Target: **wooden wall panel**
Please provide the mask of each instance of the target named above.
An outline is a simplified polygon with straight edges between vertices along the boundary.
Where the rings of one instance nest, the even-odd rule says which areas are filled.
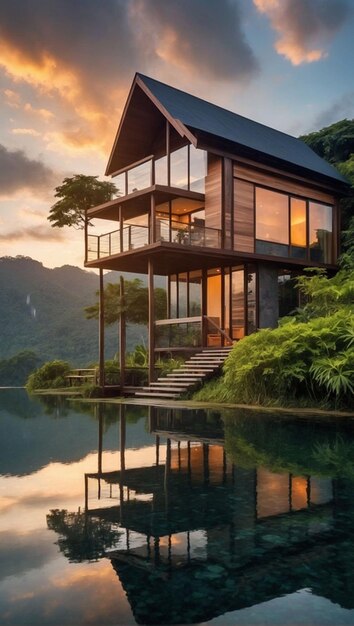
[[[325,192],[312,188],[310,184],[308,186],[301,182],[287,180],[267,172],[258,170],[242,164],[234,164],[234,176],[254,183],[272,188],[275,190],[283,191],[287,193],[301,196],[307,198],[334,205],[334,196]]]
[[[222,158],[209,153],[208,156],[208,172],[206,177],[205,200],[205,224],[207,228],[211,228],[222,229]]]
[[[228,158],[224,158],[223,171],[223,209],[224,213],[223,228],[224,234],[223,247],[227,249],[233,249],[233,175],[233,165],[232,160]]]
[[[251,253],[254,253],[254,186],[252,183],[237,179],[234,179],[234,250]]]

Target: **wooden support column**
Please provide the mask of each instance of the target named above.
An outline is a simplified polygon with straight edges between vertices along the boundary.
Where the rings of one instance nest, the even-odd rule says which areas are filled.
[[[154,243],[156,240],[156,209],[155,194],[153,193],[151,194],[150,207],[150,240],[149,238],[150,243]]]
[[[154,295],[154,268],[152,259],[150,258],[148,261],[148,333],[149,371],[149,384],[154,381],[155,371],[155,318]]]
[[[120,204],[119,209],[119,244],[120,248],[119,252],[122,253],[124,250],[123,231],[123,218],[122,207]]]
[[[201,299],[202,321],[202,347],[207,347],[207,322],[204,318],[207,314],[207,270],[202,269],[202,288]]]
[[[126,341],[126,314],[124,308],[124,280],[123,276],[120,276],[120,296],[122,308],[121,313],[119,319],[119,356],[120,378],[120,389],[122,393],[125,385],[125,363]]]
[[[124,521],[124,486],[125,464],[125,456],[126,434],[126,424],[125,407],[121,404],[119,407],[119,433],[120,463],[119,486],[120,515],[120,521],[122,525]],[[129,539],[127,534],[127,544]]]
[[[88,224],[87,209],[85,210],[84,227],[85,246],[85,262],[89,261],[88,260]]]
[[[167,186],[171,186],[171,182],[170,163],[170,125],[167,119],[166,121],[166,146],[167,166]]]
[[[105,356],[104,317],[104,293],[103,274],[103,270],[99,268],[99,386],[104,389],[105,383],[105,377],[104,366]]]

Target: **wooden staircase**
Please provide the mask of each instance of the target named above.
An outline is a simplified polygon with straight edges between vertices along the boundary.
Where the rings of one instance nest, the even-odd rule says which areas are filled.
[[[148,386],[143,388],[135,393],[136,396],[148,398],[173,399],[178,399],[190,389],[199,385],[206,379],[210,377],[218,371],[229,354],[233,346],[226,346],[228,347],[206,348],[199,353],[193,356],[180,367],[176,369],[171,373],[164,377],[159,377],[157,381],[152,383]]]

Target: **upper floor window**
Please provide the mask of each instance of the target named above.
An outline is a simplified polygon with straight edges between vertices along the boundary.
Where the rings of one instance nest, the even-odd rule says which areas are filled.
[[[332,206],[295,197],[267,189],[256,187],[255,191],[256,243],[256,253],[275,256],[291,257],[304,260],[308,259],[319,262],[329,263],[333,261],[332,255],[333,239],[332,230],[333,210]]]
[[[327,263],[330,263],[332,259],[332,206],[321,204],[314,202],[309,202],[309,238],[310,256],[311,260]]]
[[[256,238],[261,240],[274,242],[282,244],[288,244],[289,240],[289,223],[288,196],[261,188],[256,188]]]
[[[170,157],[171,177],[171,186],[180,188],[184,189],[188,189],[188,147],[187,145],[171,153]]]
[[[190,190],[202,193],[206,192],[205,191],[205,179],[207,172],[207,155],[206,151],[197,149],[192,145],[189,146],[190,152]]]

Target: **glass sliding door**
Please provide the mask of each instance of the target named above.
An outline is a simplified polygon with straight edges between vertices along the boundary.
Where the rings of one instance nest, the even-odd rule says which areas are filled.
[[[222,300],[222,279],[221,268],[208,270],[207,277],[207,315],[213,323],[208,325],[207,340],[207,346],[221,346],[221,337],[214,325],[221,329],[222,309],[223,305]]]
[[[249,335],[257,330],[257,279],[256,268],[253,266],[247,266],[246,286],[247,292],[247,334]]]
[[[245,327],[245,290],[244,286],[245,274],[243,266],[232,268],[231,281],[231,303],[232,323],[231,327],[233,339],[241,339],[246,334]]]

